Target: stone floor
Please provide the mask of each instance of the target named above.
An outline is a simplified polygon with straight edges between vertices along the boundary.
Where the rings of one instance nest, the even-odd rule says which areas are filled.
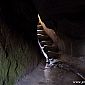
[[[73,85],[77,85],[75,84],[72,82],[75,81],[81,81],[82,79],[74,73],[69,71],[67,71],[57,67],[58,66],[51,64],[53,63],[49,64],[46,64],[45,66],[45,62],[42,61],[35,70],[34,70],[29,74],[27,74],[18,81],[17,81],[15,85]],[[77,84],[78,85],[79,85],[81,84]]]

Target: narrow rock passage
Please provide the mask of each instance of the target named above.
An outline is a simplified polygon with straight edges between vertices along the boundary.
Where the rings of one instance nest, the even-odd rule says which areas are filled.
[[[56,66],[61,69],[71,72],[72,72],[84,80],[85,80],[85,76],[84,72],[83,72],[79,69],[77,69],[79,68],[74,66],[76,65],[75,64],[79,64],[83,63],[79,60],[78,61],[78,57],[77,60],[74,56],[73,59],[70,59],[71,62],[69,62],[66,58],[71,58],[69,56],[65,55],[66,54],[61,51],[60,50],[57,46],[57,48],[53,47],[52,46],[52,39],[46,36],[49,36],[47,35],[46,35],[44,30],[42,26],[39,25],[38,28],[37,33],[39,40],[39,41],[41,45],[41,48],[42,46],[45,53],[46,53],[48,57],[48,61],[49,65],[47,65],[53,67],[54,66],[55,67]],[[46,39],[48,38],[49,40],[45,40],[44,38],[47,37]],[[82,66],[79,67],[80,69]],[[40,35],[44,34],[43,35],[43,36]],[[63,54],[64,57],[62,57]],[[74,65],[73,63],[72,62],[74,62]],[[43,32],[40,32],[41,31]],[[48,42],[50,43],[47,43]]]
[[[85,58],[83,57],[81,58],[80,56],[79,58],[71,57],[67,55],[62,52],[60,52],[58,48],[53,48],[52,45],[53,42],[52,41],[46,34],[43,29],[41,25],[39,25],[38,28],[37,33],[39,41],[39,43],[41,47],[41,49],[46,57],[47,61],[46,62],[43,60],[40,62],[36,69],[35,69],[29,74],[27,74],[18,81],[17,82],[15,85],[77,85],[73,82],[76,81],[84,81],[85,79],[85,74],[84,76],[85,68],[84,70],[85,66],[84,67],[85,63]],[[82,84],[81,83],[81,82],[77,84],[78,85]],[[78,68],[80,69],[77,69]]]

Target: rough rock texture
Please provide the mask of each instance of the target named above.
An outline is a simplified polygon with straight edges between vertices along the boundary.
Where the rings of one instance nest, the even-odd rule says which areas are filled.
[[[47,27],[55,30],[55,31],[59,36],[65,43],[66,47],[66,51],[69,51],[67,52],[74,56],[85,56],[85,49],[84,51],[85,43],[85,15],[84,11],[85,7],[85,1],[81,0],[68,0],[70,1],[66,0],[34,0],[35,5],[38,10],[39,13],[42,20],[46,25]]]
[[[48,27],[58,31],[62,33],[67,36],[74,38],[79,38],[77,39],[81,38],[85,38],[84,31],[85,31],[84,27],[85,29],[85,23],[84,25],[85,21],[85,15],[84,11],[85,7],[85,1],[81,0],[68,0],[70,1],[66,0],[34,0],[35,2],[36,7],[38,10],[42,20],[43,21],[45,22],[46,26],[48,26]],[[53,28],[57,27],[56,28],[56,29]]]
[[[25,1],[12,1],[10,2],[0,3],[0,14],[1,12],[0,19],[0,85],[13,85],[16,80],[18,80],[19,77],[23,76],[27,72],[29,73],[31,71],[36,67],[42,56],[40,52],[39,46],[38,46],[36,30],[37,26],[37,20],[38,22],[37,16],[37,12],[33,6],[31,2],[27,4],[27,2]]]

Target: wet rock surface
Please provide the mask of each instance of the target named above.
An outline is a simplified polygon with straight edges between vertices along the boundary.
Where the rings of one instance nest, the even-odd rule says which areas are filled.
[[[43,55],[40,52],[39,46],[37,40],[37,35],[36,31],[38,19],[37,16],[37,12],[34,6],[31,1],[26,1],[24,0],[20,1],[14,0],[16,1],[9,1],[11,2],[5,1],[7,2],[1,1],[0,6],[0,85],[14,85],[15,81],[22,77],[24,74],[28,73],[34,69],[36,67],[40,60],[40,55]]]
[[[7,25],[2,24],[4,25],[1,25],[0,32],[0,85],[14,85],[14,83],[17,79],[21,77],[27,73],[31,72],[31,70],[33,70],[37,65],[40,60],[39,56],[40,56],[39,52],[38,51],[35,46],[34,47],[32,41],[28,43],[24,38],[16,33],[15,34],[12,30],[12,32],[9,30],[8,29],[6,26]],[[34,50],[35,49],[37,50]]]

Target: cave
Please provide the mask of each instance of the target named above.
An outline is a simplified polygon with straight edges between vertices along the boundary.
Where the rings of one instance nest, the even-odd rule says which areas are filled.
[[[84,84],[85,78],[85,32],[85,15],[84,11],[85,7],[85,1],[69,0],[34,0],[30,1],[22,0],[21,1],[17,0],[13,0],[9,2],[7,1],[1,1],[0,6],[0,85],[75,85],[76,83],[80,84]]]

